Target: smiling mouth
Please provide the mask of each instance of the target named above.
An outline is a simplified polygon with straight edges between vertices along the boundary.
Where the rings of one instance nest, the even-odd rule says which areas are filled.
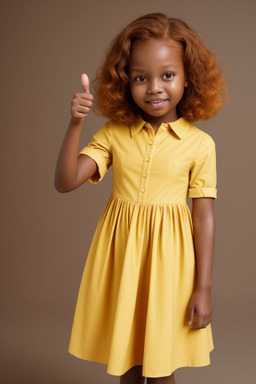
[[[155,100],[147,100],[146,103],[152,105],[150,106],[159,107],[161,106],[167,102],[167,99],[159,99]]]

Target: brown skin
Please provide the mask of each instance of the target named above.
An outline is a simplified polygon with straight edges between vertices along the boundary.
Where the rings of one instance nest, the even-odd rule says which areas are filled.
[[[140,365],[138,366],[134,366],[123,375],[120,378],[120,384],[144,384],[145,379],[146,378],[142,376],[142,366]]]
[[[212,271],[214,248],[214,221],[213,198],[199,198],[197,199],[193,199],[192,212],[192,218],[194,230],[194,240],[196,256],[197,269],[196,288],[190,300],[188,307],[188,322],[190,325],[192,331],[204,328],[211,322],[213,311],[211,294],[212,278]],[[132,368],[121,377],[120,384],[143,384],[145,379],[142,375],[142,366],[138,366]],[[158,378],[147,378],[147,384],[175,384],[174,374],[170,375],[170,376]],[[197,318],[193,318],[196,312]]]
[[[129,370],[123,375],[121,376],[120,380],[120,384],[144,384],[146,378],[142,376],[142,365],[133,367]],[[166,377],[152,378],[147,378],[147,384],[175,384],[174,374],[171,375]]]
[[[140,56],[135,57],[136,50],[133,51],[132,63],[130,68],[132,77],[130,83],[134,97],[142,109],[145,97],[147,104],[143,115],[151,124],[156,133],[162,122],[162,111],[164,119],[172,121],[178,118],[176,107],[178,101],[181,96],[180,90],[188,85],[185,77],[179,50],[177,46],[168,44],[164,40],[162,45],[151,39],[152,47],[148,41],[143,54],[143,44],[137,45],[137,52]],[[214,246],[214,221],[213,198],[193,198],[192,217],[194,232],[194,240],[196,259],[196,287],[188,304],[188,324],[192,331],[204,328],[211,322],[213,313],[211,293]],[[98,171],[97,164],[89,157],[85,155],[77,156],[79,148],[79,141],[83,122],[89,112],[92,105],[93,99],[89,89],[89,80],[86,74],[82,74],[82,85],[84,92],[75,94],[72,101],[71,110],[71,120],[58,157],[55,176],[55,187],[60,192],[67,192],[76,188],[86,181]],[[144,380],[141,365],[133,368],[120,377],[120,384],[142,384]],[[174,374],[167,377],[147,379],[149,384],[175,384]],[[148,105],[148,98],[152,100],[165,99],[163,106]],[[176,69],[172,71],[169,67],[167,72],[161,69],[169,63]],[[134,76],[145,76],[139,79],[139,84],[134,80]],[[171,71],[175,75],[167,76]],[[155,65],[150,66],[153,60]],[[147,56],[147,60],[143,59]]]
[[[146,41],[136,41],[133,45],[129,67],[129,81],[131,93],[134,101],[141,109],[143,118],[150,123],[156,133],[160,124],[175,121],[179,118],[176,107],[183,95],[185,87],[189,86],[186,80],[181,45],[169,38],[161,40],[155,39],[150,39]]]
[[[56,166],[55,179],[55,187],[60,192],[68,192],[73,190],[86,181],[97,172],[97,164],[89,157],[85,155],[77,156],[79,149],[79,143],[83,121],[88,114],[92,105],[93,97],[90,93],[89,88],[89,80],[86,74],[82,74],[82,85],[84,92],[82,93],[76,93],[73,98],[71,106],[71,118],[68,129],[61,148]]]
[[[212,273],[214,250],[214,199],[210,198],[199,198],[197,199],[193,199],[192,212],[192,218],[194,230],[194,241],[197,267],[196,288],[189,302],[189,321],[192,330],[195,330],[204,328],[212,321],[213,310],[211,293],[212,281]],[[197,319],[193,318],[196,312]]]

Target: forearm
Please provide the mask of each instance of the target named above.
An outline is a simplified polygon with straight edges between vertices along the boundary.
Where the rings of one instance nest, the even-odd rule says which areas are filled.
[[[194,231],[194,244],[195,248],[197,272],[196,275],[196,290],[211,290],[212,284],[212,271],[213,267],[214,247],[214,222],[213,199],[194,199],[193,206],[192,216]]]
[[[63,142],[58,158],[56,167],[55,178],[55,186],[58,191],[64,191],[68,190],[75,185],[78,173],[78,153],[79,143],[82,125],[82,121],[75,123],[71,120]]]
[[[92,159],[87,156],[78,156],[79,141],[83,122],[90,110],[93,101],[93,97],[90,93],[89,86],[89,79],[86,74],[82,74],[81,81],[84,92],[76,93],[73,97],[71,105],[71,115],[72,117],[66,134],[61,148],[57,162],[55,176],[55,187],[60,192],[67,192],[76,188],[91,177],[97,170],[97,165]]]

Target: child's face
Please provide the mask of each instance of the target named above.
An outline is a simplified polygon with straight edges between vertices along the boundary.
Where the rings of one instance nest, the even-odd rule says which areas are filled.
[[[145,41],[136,41],[132,49],[129,70],[129,80],[131,93],[134,101],[142,111],[143,118],[155,127],[159,127],[161,123],[174,121],[178,119],[177,109],[176,108],[183,95],[184,89],[187,85],[184,68],[182,53],[182,49],[179,44],[169,38],[164,40],[152,39]]]

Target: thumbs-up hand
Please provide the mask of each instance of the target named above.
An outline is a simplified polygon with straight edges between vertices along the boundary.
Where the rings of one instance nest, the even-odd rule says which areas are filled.
[[[82,87],[84,91],[84,92],[89,94],[90,93],[89,86],[89,80],[88,75],[84,73],[84,74],[81,75],[81,79]]]
[[[85,117],[87,117],[88,114],[92,105],[93,100],[93,96],[90,92],[89,87],[89,79],[87,75],[86,74],[82,74],[81,79],[82,87],[84,92],[76,93],[73,97],[71,105],[71,114],[73,122],[78,122],[83,121]]]

